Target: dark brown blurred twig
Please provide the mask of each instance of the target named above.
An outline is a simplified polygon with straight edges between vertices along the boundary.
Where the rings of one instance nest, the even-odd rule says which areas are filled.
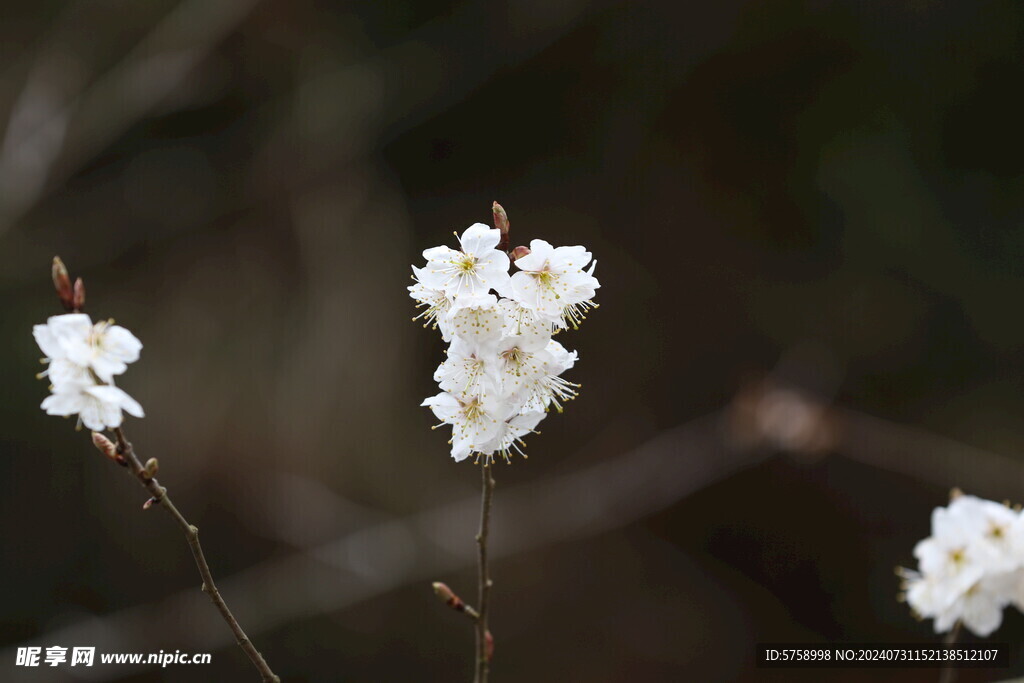
[[[488,621],[489,597],[492,584],[490,577],[488,561],[488,539],[491,504],[495,483],[492,471],[494,467],[484,462],[480,464],[482,487],[480,527],[476,538],[478,546],[478,617],[476,621],[476,654],[475,683],[488,683],[490,654],[488,646]]]
[[[155,477],[157,466],[156,459],[151,459],[144,467],[121,426],[110,429],[117,439],[116,454],[111,458],[126,467],[151,495],[143,510],[157,503],[169,513],[185,534],[203,583],[201,588],[210,598],[236,638],[236,642],[247,655],[260,674],[264,683],[280,683],[280,679],[272,670],[246,634],[222,597],[214,581],[199,540],[198,528],[187,521],[168,496],[166,488],[162,487]],[[82,279],[78,278],[72,288],[66,265],[56,255],[53,260],[52,277],[57,295],[65,309],[74,313],[82,312],[85,300],[85,289]],[[94,444],[109,456],[110,441],[101,435],[94,433],[93,438]]]
[[[234,635],[237,643],[260,673],[264,683],[280,683],[280,677],[275,674],[246,634],[221,595],[216,585],[199,540],[199,529],[187,521],[171,500],[165,488],[160,485],[150,470],[143,466],[132,445],[127,439],[123,428],[112,429],[117,441],[117,452],[125,461],[129,470],[150,493],[153,504],[158,504],[168,512],[185,534],[203,583],[201,588],[209,597]]]
[[[715,412],[663,432],[626,453],[578,471],[505,490],[497,521],[502,530],[490,547],[490,559],[503,558],[572,538],[583,538],[632,523],[768,457],[773,451],[734,448],[725,427],[730,423],[728,412]],[[241,596],[250,634],[264,632],[289,622],[341,609],[390,591],[474,563],[474,558],[456,538],[469,533],[481,500],[474,496],[405,517],[372,523],[309,550],[267,561],[220,581],[230,592]],[[910,427],[847,409],[833,408],[844,425],[836,450],[852,459],[906,473],[948,487],[951,479],[970,489],[983,489],[992,485],[1017,486],[1024,476],[1024,467],[1006,457]],[[220,628],[214,628],[203,615],[208,608],[187,591],[101,617],[89,618],[42,635],[47,642],[88,642],[112,652],[142,650],[158,633],[186,644],[229,645]],[[93,667],[74,671],[76,676],[93,681],[107,681],[131,674],[130,667],[114,668]],[[155,608],[169,618],[156,624],[150,616]],[[14,646],[0,652],[0,660],[16,656]],[[516,524],[501,526],[503,518],[514,519]],[[174,624],[188,624],[188,628],[175,632]]]
[[[492,521],[500,531],[489,544],[489,562],[572,538],[581,538],[627,525],[766,457],[764,452],[732,451],[721,437],[721,413],[710,414],[661,433],[624,454],[577,471],[504,490],[500,512]],[[268,561],[220,581],[222,589],[245,598],[239,603],[250,634],[261,633],[293,621],[335,611],[401,587],[473,564],[476,558],[460,540],[474,533],[481,500],[476,495],[401,518],[370,524],[306,551]],[[149,604],[135,606],[107,616],[90,618],[44,635],[49,642],[89,642],[109,652],[142,651],[155,637],[172,637],[179,643],[207,647],[230,644],[221,628],[206,617],[207,606],[187,590]],[[132,674],[131,667],[77,669],[74,674],[84,680],[108,681]],[[157,609],[168,618],[155,624],[150,616]],[[0,652],[0,657],[15,657],[13,648]],[[502,525],[504,519],[515,520],[514,524]]]
[[[7,137],[0,151],[0,235],[46,195],[48,189],[67,179],[132,125],[143,118],[189,75],[196,66],[250,13],[260,0],[230,0],[219,2],[184,0],[171,11],[116,66],[101,74],[88,88],[76,93],[61,93],[45,100],[45,110],[35,114],[16,138]],[[51,86],[37,80],[51,76],[44,70],[31,76],[21,97]]]

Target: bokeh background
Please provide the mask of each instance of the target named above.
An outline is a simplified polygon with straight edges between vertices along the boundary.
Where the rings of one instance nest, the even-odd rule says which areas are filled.
[[[117,319],[144,340],[143,355],[120,382],[148,411],[127,427],[142,457],[158,456],[162,480],[201,533],[222,591],[271,665],[290,682],[470,680],[470,624],[435,601],[428,584],[437,578],[472,596],[478,472],[452,462],[427,410],[419,407],[443,348],[436,334],[410,322],[409,263],[504,203],[516,243],[586,244],[597,256],[601,308],[563,342],[580,352],[581,397],[530,441],[530,459],[496,469],[493,628],[497,642],[493,681],[863,681],[867,671],[764,671],[754,667],[756,642],[931,642],[938,638],[899,602],[896,575],[953,485],[990,499],[1024,501],[1024,316],[1024,192],[1022,7],[1011,0],[668,2],[189,0],[34,2],[7,0],[0,11],[0,341],[2,349],[0,680],[249,681],[257,678],[206,600],[181,534],[159,509],[142,513],[143,491],[66,422],[43,415],[31,325],[59,311],[49,283],[49,260],[57,252],[87,284],[89,313]],[[18,645],[95,645],[104,652],[212,651],[210,666],[70,669],[23,670],[13,666]],[[963,672],[961,682],[1024,675],[1024,617],[1011,610],[992,641],[1014,643],[1012,670]],[[933,681],[936,671],[874,670],[874,681]]]

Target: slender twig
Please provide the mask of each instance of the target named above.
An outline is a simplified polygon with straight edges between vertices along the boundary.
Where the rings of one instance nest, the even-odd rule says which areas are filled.
[[[492,467],[485,463],[481,465],[482,479],[481,513],[479,533],[476,538],[478,546],[478,617],[476,621],[476,664],[475,683],[487,683],[490,657],[488,642],[490,635],[488,628],[488,613],[491,584],[488,562],[488,536],[491,504],[495,481],[492,474]]]
[[[940,671],[939,683],[953,683],[957,675],[957,669],[952,665],[950,660],[947,659]],[[962,624],[958,619],[951,630],[942,642],[946,645],[951,645],[956,643],[960,633]]]
[[[151,476],[152,472],[142,465],[131,443],[127,440],[123,428],[112,429],[117,441],[117,452],[131,472],[153,497],[148,503],[157,504],[166,509],[185,534],[203,582],[202,589],[210,598],[234,634],[237,642],[259,672],[264,683],[280,683],[280,678],[271,669],[261,654],[252,643],[234,616],[221,595],[215,584],[199,540],[198,528],[188,522],[169,497],[165,488],[160,485],[155,477]]]

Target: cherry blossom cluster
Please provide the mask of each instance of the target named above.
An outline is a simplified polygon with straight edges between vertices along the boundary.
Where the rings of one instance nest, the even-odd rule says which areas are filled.
[[[130,331],[109,321],[93,323],[88,315],[79,312],[49,317],[46,324],[34,326],[33,333],[36,341],[45,356],[43,360],[49,367],[38,376],[49,378],[51,394],[40,404],[47,414],[65,416],[78,415],[78,423],[94,431],[119,427],[123,419],[123,411],[138,417],[144,417],[142,406],[124,391],[114,385],[114,377],[125,372],[128,364],[138,359],[142,344]]]
[[[949,632],[958,621],[979,637],[988,636],[1000,626],[1004,608],[1011,604],[1024,611],[1024,517],[1021,512],[1002,504],[958,493],[947,507],[936,508],[932,515],[932,535],[917,544],[913,552],[919,563],[919,571],[902,570],[906,601],[919,617],[933,619],[936,633]]]
[[[509,275],[511,258],[498,247],[502,237],[501,231],[479,223],[469,227],[459,239],[459,250],[440,245],[422,252],[427,265],[413,268],[415,284],[409,287],[410,295],[423,310],[417,318],[439,331],[450,345],[434,376],[442,392],[423,401],[443,424],[452,426],[451,455],[458,462],[472,455],[488,464],[499,454],[508,463],[515,452],[525,457],[523,437],[534,430],[552,407],[561,413],[564,402],[575,398],[579,386],[562,378],[561,374],[574,366],[578,355],[553,339],[551,333],[579,325],[588,310],[597,306],[592,301],[599,284],[593,274],[596,262],[583,246],[554,247],[544,240],[533,240],[529,248],[517,247],[513,252],[516,273]]]

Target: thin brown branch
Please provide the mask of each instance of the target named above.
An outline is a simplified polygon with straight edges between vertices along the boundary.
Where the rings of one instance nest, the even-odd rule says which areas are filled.
[[[482,482],[481,513],[479,533],[476,538],[478,546],[478,595],[479,615],[476,621],[476,664],[475,683],[487,683],[493,641],[488,629],[488,610],[492,583],[489,572],[488,557],[488,542],[490,511],[495,481],[492,474],[492,467],[485,463],[481,464]]]
[[[947,660],[940,671],[939,683],[954,683],[957,676],[957,669]],[[956,643],[959,637],[962,625],[958,619],[951,630],[943,640],[944,645],[952,645]]]
[[[202,589],[210,598],[233,633],[237,643],[247,655],[260,674],[264,683],[280,683],[280,678],[271,669],[261,654],[252,643],[227,605],[216,586],[199,540],[197,527],[189,523],[173,503],[166,491],[151,474],[156,468],[143,466],[132,445],[127,439],[122,428],[112,429],[117,441],[117,450],[136,479],[145,487],[152,497],[147,503],[158,504],[168,512],[185,534],[203,582]]]

